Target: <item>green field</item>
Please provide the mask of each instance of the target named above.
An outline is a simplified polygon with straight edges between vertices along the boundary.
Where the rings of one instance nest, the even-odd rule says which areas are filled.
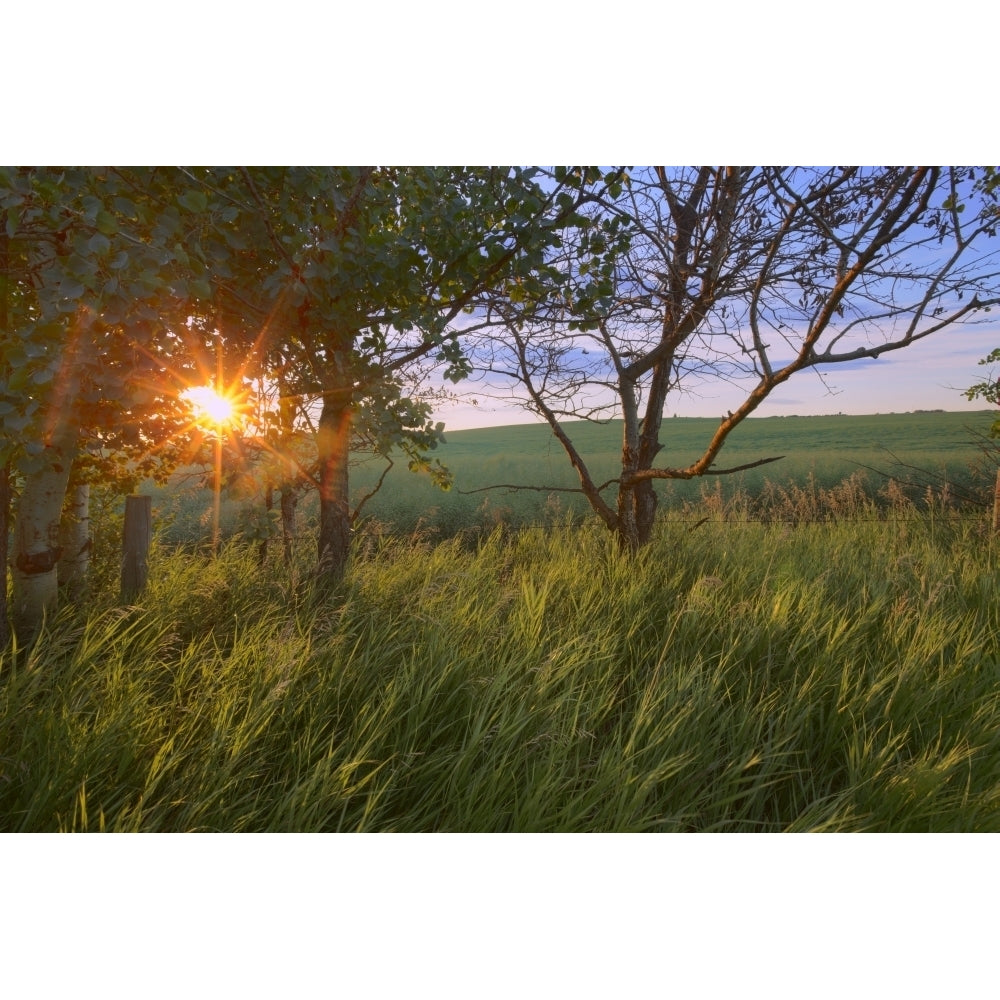
[[[721,468],[740,466],[766,457],[785,456],[780,462],[729,477],[665,483],[659,489],[668,508],[698,499],[704,492],[721,490],[724,498],[740,493],[758,497],[766,484],[805,484],[811,477],[819,489],[829,488],[867,467],[901,478],[914,475],[901,462],[961,484],[969,480],[969,467],[981,456],[975,436],[986,434],[995,416],[991,410],[974,413],[891,414],[874,416],[776,417],[747,420],[731,437],[716,463]],[[513,519],[545,524],[547,495],[495,489],[487,494],[465,492],[500,483],[578,487],[565,453],[546,425],[530,425],[449,433],[438,457],[455,473],[455,490],[447,496],[395,469],[387,480],[384,495],[370,505],[372,516],[405,524],[409,506],[438,511],[429,522],[436,525],[468,524],[473,511],[488,497],[491,508],[508,508]],[[604,425],[570,424],[568,430],[600,483],[620,473],[621,422]],[[699,457],[718,422],[707,418],[675,418],[665,421],[659,466],[684,466]],[[560,503],[585,512],[584,498],[559,493]],[[869,472],[872,492],[884,486],[884,479]],[[354,480],[359,487],[369,480],[359,471]]]
[[[740,495],[748,504],[783,490],[828,490],[853,476],[873,498],[886,489],[887,475],[899,482],[914,481],[906,491],[912,501],[923,498],[928,482],[938,488],[947,480],[955,497],[989,488],[988,475],[973,476],[969,469],[982,459],[981,441],[995,417],[993,410],[852,416],[778,417],[750,419],[731,436],[718,461],[722,469],[783,455],[782,461],[736,475],[665,483],[658,487],[665,509],[680,510],[712,494],[718,505]],[[582,495],[558,491],[579,486],[564,451],[545,424],[446,432],[446,443],[433,453],[454,473],[455,487],[445,494],[425,476],[410,473],[402,461],[391,470],[380,493],[364,508],[364,517],[376,521],[385,530],[408,535],[418,528],[442,539],[464,530],[488,530],[500,522],[516,526],[549,524],[570,514],[586,519],[591,513]],[[211,499],[196,477],[189,477],[182,486],[167,491],[152,489],[158,518],[166,541],[185,542],[207,538]],[[567,425],[599,482],[610,479],[620,472],[621,423]],[[685,465],[696,459],[717,424],[708,418],[675,418],[665,421],[661,465]],[[226,534],[245,529],[259,513],[259,500],[228,498],[224,504]],[[359,458],[351,476],[355,501],[373,488],[384,466]],[[478,493],[482,488],[504,484],[553,487],[554,491],[496,489]],[[315,509],[307,497],[302,504],[302,520],[307,525]],[[613,503],[613,489],[606,494]]]

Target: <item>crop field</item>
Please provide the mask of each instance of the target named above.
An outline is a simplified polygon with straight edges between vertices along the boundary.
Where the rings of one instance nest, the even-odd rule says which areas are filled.
[[[901,479],[914,475],[908,464],[954,482],[967,482],[970,464],[978,458],[975,433],[985,434],[996,415],[990,411],[974,414],[943,413],[751,419],[735,431],[717,461],[720,469],[742,465],[768,457],[785,456],[781,461],[729,477],[710,477],[699,481],[673,481],[659,486],[666,507],[676,509],[710,492],[728,499],[738,494],[757,497],[768,484],[813,484],[826,490],[867,467]],[[437,456],[455,473],[455,489],[446,495],[403,469],[393,470],[386,482],[385,495],[371,502],[370,516],[408,527],[407,511],[422,508],[428,525],[442,529],[474,523],[478,509],[500,521],[505,515],[517,523],[546,523],[548,510],[557,505],[581,513],[588,509],[583,498],[572,494],[524,492],[498,489],[483,493],[471,492],[499,484],[573,488],[579,485],[562,447],[545,424],[451,433]],[[613,422],[606,425],[570,424],[568,429],[599,483],[615,477],[620,469],[621,423]],[[708,418],[676,418],[665,421],[664,448],[657,465],[684,466],[697,459],[718,423]],[[886,483],[875,472],[867,474],[873,494]],[[360,472],[354,477],[359,490],[368,484],[373,474]]]

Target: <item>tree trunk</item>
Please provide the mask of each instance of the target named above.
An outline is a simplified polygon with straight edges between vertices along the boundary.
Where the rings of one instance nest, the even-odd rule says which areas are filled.
[[[618,522],[617,531],[620,547],[634,553],[650,541],[656,515],[658,500],[651,481],[645,480],[620,488],[618,496]]]
[[[317,437],[319,473],[320,522],[318,544],[318,575],[325,583],[336,585],[344,576],[349,555],[350,541],[349,475],[348,468],[352,414],[352,392],[346,391],[324,393]]]
[[[0,587],[0,653],[6,648],[10,638],[10,631],[8,615],[8,544],[10,524],[10,469],[7,463],[0,467],[0,573],[2,580]]]
[[[10,485],[11,469],[9,461],[0,465],[0,568],[2,572],[2,587],[0,591],[0,651],[5,650],[10,638],[10,628],[8,614],[8,553],[11,516],[11,502]],[[0,214],[0,338],[8,337],[9,313],[8,303],[10,264],[9,255],[9,236],[7,232],[8,213],[4,209]],[[10,368],[4,363],[0,370],[0,376],[6,384]]]
[[[17,505],[13,578],[13,608],[14,628],[26,643],[37,631],[46,613],[55,607],[58,599],[58,581],[57,568],[60,556],[60,525],[76,444],[76,430],[63,424],[43,451],[47,462],[43,468],[27,476]]]
[[[269,543],[269,539],[266,534],[258,543],[258,566],[263,567],[266,563]],[[269,480],[264,487],[264,501],[265,511],[268,515],[273,508],[273,498],[274,488]]]
[[[995,488],[993,518],[993,530],[994,534],[1000,533],[1000,470],[998,468]]]
[[[652,469],[655,461],[662,448],[659,439],[665,403],[669,389],[673,363],[672,351],[655,366],[646,402],[646,411],[642,423],[639,441],[638,468],[644,471]],[[652,480],[647,479],[635,485],[634,492],[635,513],[639,546],[645,545],[650,541],[657,511],[658,499]]]
[[[671,362],[669,358],[654,369],[645,416],[640,424],[637,411],[636,393],[633,385],[623,383],[620,393],[625,421],[625,428],[623,444],[621,483],[618,496],[618,537],[621,548],[634,552],[650,541],[657,511],[658,499],[651,480],[631,481],[631,477],[637,472],[651,469],[654,461],[661,448],[659,437],[664,402],[668,385]]]
[[[71,602],[78,603],[87,597],[92,540],[90,536],[90,483],[77,483],[69,489],[60,530],[60,542],[61,554],[58,566],[58,582],[65,595]]]
[[[657,511],[658,499],[651,480],[644,480],[636,485],[634,492],[635,515],[638,545],[643,547],[650,541]]]
[[[279,484],[280,498],[279,504],[281,520],[283,551],[286,568],[290,568],[292,559],[292,546],[295,535],[295,515],[298,502],[301,476],[295,457],[295,421],[298,408],[297,396],[291,392],[283,376],[279,374],[278,378],[279,396],[279,449],[284,456],[282,460],[282,480]]]
[[[621,473],[618,492],[615,529],[620,549],[634,553],[639,546],[634,499],[634,488],[630,481],[638,466],[639,437],[638,397],[635,385],[631,380],[622,377],[620,384],[620,397],[622,404],[624,423],[622,450]]]
[[[635,486],[627,483],[628,476],[635,471],[635,453],[627,445],[623,450],[622,475],[622,483],[619,487],[617,501],[617,521],[616,530],[619,546],[623,551],[636,552],[640,546],[639,531],[637,518]]]

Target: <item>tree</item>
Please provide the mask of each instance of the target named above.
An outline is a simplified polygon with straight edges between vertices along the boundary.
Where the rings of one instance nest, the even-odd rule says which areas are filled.
[[[980,398],[1000,407],[1000,381],[992,379],[978,383],[970,387],[964,394],[970,401]],[[1000,363],[1000,349],[996,349],[979,362],[983,365]],[[996,438],[1000,437],[1000,417],[997,417],[990,429],[990,437]]]
[[[75,537],[64,530],[63,508],[71,481],[82,488],[74,493],[78,518],[84,518],[87,478],[117,478],[124,488],[179,457],[188,417],[177,396],[188,362],[174,333],[190,311],[185,227],[198,222],[171,207],[170,192],[155,171],[115,171],[108,168],[1,168],[0,173],[0,214],[3,224],[0,264],[2,313],[0,317],[0,428],[0,463],[8,472],[3,518],[9,520],[12,482],[16,493],[13,569],[14,621],[29,635],[56,600],[60,561],[78,584],[86,572],[86,542],[75,536],[76,552],[63,553],[63,545]]]
[[[4,455],[0,461],[0,650],[6,649],[10,639],[10,632],[8,612],[8,558],[11,512],[11,496],[10,485],[11,473],[10,456]],[[9,235],[7,229],[7,210],[0,210],[0,336],[4,336],[8,328],[9,318],[9,304],[11,284],[9,275],[10,269]],[[0,362],[0,384],[6,386],[9,376],[9,366],[4,357]]]
[[[596,213],[619,220],[628,242],[595,264],[587,254],[605,251],[599,227],[579,230],[555,263],[564,278],[558,290],[516,300],[505,294],[484,297],[482,309],[504,332],[481,338],[473,355],[480,370],[518,388],[523,405],[545,418],[567,453],[589,503],[628,550],[635,550],[649,540],[657,508],[656,481],[735,472],[715,465],[727,438],[775,389],[800,372],[880,357],[961,323],[977,322],[997,301],[1000,265],[992,240],[996,227],[995,201],[981,189],[982,172],[953,168],[835,168],[656,167],[631,170],[619,196],[601,196]],[[667,398],[697,391],[716,379],[742,388],[742,403],[722,417],[701,453],[658,466]],[[610,482],[598,483],[572,441],[570,419],[599,420],[614,416],[625,421],[620,474]],[[753,465],[778,460],[768,455]],[[604,495],[614,486],[616,501]]]
[[[1000,168],[992,166],[984,168],[982,175],[978,176],[974,183],[974,190],[984,201],[983,214],[996,222],[1000,221]],[[978,383],[970,387],[964,394],[970,400],[981,398],[1000,407],[1000,380],[991,379]],[[982,366],[1000,362],[1000,349],[996,349],[979,362]],[[991,427],[990,436],[996,438],[1000,437],[1000,416]]]
[[[323,579],[334,583],[344,572],[350,550],[349,455],[353,434],[361,421],[376,450],[401,448],[416,465],[441,437],[442,427],[406,388],[406,373],[416,365],[438,366],[446,378],[459,379],[470,369],[462,347],[475,322],[466,314],[477,296],[502,287],[555,287],[560,278],[551,257],[567,228],[591,225],[580,209],[616,179],[577,171],[543,188],[532,168],[342,168],[239,168],[179,169],[188,187],[178,198],[201,207],[204,218],[215,221],[189,253],[205,262],[216,326],[223,343],[235,337],[269,380],[282,383],[302,407],[315,407],[319,503],[318,570]]]

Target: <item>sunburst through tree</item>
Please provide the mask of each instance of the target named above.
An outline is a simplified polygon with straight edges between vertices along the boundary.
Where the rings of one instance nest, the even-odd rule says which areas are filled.
[[[209,424],[217,428],[232,422],[236,415],[237,407],[231,396],[218,392],[212,386],[196,386],[186,390],[180,395],[191,404],[195,417],[199,423]]]
[[[214,439],[213,518],[212,551],[217,552],[220,538],[221,512],[222,448],[224,434],[234,435],[237,430],[241,407],[237,395],[230,390],[219,391],[209,385],[191,386],[179,395],[191,405],[195,422],[212,432]]]

